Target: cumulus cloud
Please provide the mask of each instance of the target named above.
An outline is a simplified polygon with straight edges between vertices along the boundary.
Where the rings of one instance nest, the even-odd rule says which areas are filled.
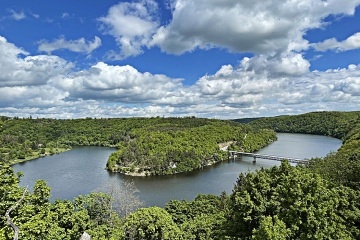
[[[299,51],[308,48],[308,42],[302,38],[307,29],[320,27],[323,23],[322,20],[327,16],[331,14],[354,14],[355,8],[360,2],[359,0],[345,1],[340,2],[335,0],[324,1],[318,0],[292,1],[293,0],[279,1],[266,0],[262,1],[240,1],[236,0],[218,1],[199,0],[195,1],[191,0],[176,0],[173,5],[173,17],[171,22],[165,26],[161,26],[153,37],[151,44],[158,46],[164,51],[170,53],[179,54],[199,48],[223,47],[232,51],[245,52],[253,52],[257,54],[266,54],[274,52]]]
[[[63,102],[62,98],[63,100],[67,95],[67,93],[58,89],[52,87],[48,85],[41,86],[25,86],[3,87],[0,88],[0,107],[26,108],[30,108],[34,107],[41,108],[51,108],[58,105],[62,105],[62,107],[66,107]]]
[[[322,42],[313,44],[313,47],[318,51],[322,51],[333,50],[342,52],[343,51],[358,49],[360,48],[360,32],[357,32],[346,39],[340,42],[333,38],[328,39]]]
[[[63,74],[71,69],[72,65],[63,59],[56,56],[47,56],[43,55],[31,56],[25,51],[8,42],[5,38],[0,36],[0,87],[15,86],[20,86],[41,85],[45,84],[50,78],[59,74]]]
[[[346,103],[354,106],[360,103],[359,93],[360,75],[360,66],[356,66],[354,70],[354,65],[351,65],[347,68],[330,70],[323,72],[312,72],[298,78],[294,78],[287,82],[286,93],[280,92],[276,94],[279,98],[279,102],[288,105],[297,104],[315,104],[313,105],[323,104],[331,108],[331,104],[337,105]]]
[[[50,54],[54,51],[62,49],[64,49],[75,52],[89,54],[96,49],[101,46],[101,39],[97,36],[96,35],[94,39],[91,43],[91,41],[87,41],[83,38],[82,38],[75,40],[66,40],[63,36],[58,39],[54,40],[50,42],[43,40],[39,42],[38,50],[41,52],[45,52],[49,54]]]
[[[241,63],[242,67],[248,71],[252,70],[258,72],[256,73],[263,72],[267,72],[269,77],[276,77],[280,75],[289,75],[298,76],[308,72],[309,71],[310,63],[299,53],[290,52],[288,53],[284,53],[273,55],[257,55],[252,58],[244,58]]]
[[[257,55],[251,58],[244,58],[238,66],[224,65],[216,73],[199,78],[197,82],[190,86],[185,86],[181,79],[174,79],[164,75],[141,72],[129,65],[121,66],[98,62],[89,68],[75,71],[71,64],[58,57],[43,55],[31,56],[25,51],[8,42],[5,38],[0,37],[0,115],[67,118],[87,117],[179,116],[188,116],[229,118],[301,113],[305,111],[332,110],[357,110],[360,103],[360,65],[350,65],[346,68],[340,69],[330,69],[326,71],[308,71],[309,63],[297,53],[270,55]]]
[[[164,96],[169,95],[181,86],[181,81],[178,79],[172,79],[165,76],[166,75],[152,74],[147,72],[141,73],[131,66],[112,66],[102,62],[101,61],[87,70],[73,73],[72,75],[59,80],[55,78],[52,82],[52,84],[69,92],[69,98],[80,99],[95,99],[110,100],[115,102],[132,103],[150,102],[153,100],[158,99]]]
[[[143,47],[148,46],[151,37],[155,32],[159,24],[156,10],[158,9],[157,3],[153,0],[144,0],[137,2],[122,2],[110,8],[107,15],[98,19],[102,24],[102,30],[106,33],[113,36],[115,38],[120,49],[120,52],[111,52],[109,56],[114,59],[122,59],[131,56],[137,55],[143,52]]]
[[[221,48],[236,52],[249,52],[254,53],[255,57],[244,59],[241,67],[248,72],[266,73],[266,78],[277,78],[289,76],[300,76],[309,73],[310,62],[302,57],[302,51],[307,50],[311,45],[304,37],[307,30],[324,26],[324,18],[330,15],[350,15],[354,14],[356,6],[360,4],[360,0],[353,0],[339,3],[335,0],[312,0],[296,1],[288,0],[275,2],[270,0],[260,1],[247,1],[229,0],[225,1],[191,0],[173,0],[167,2],[172,13],[172,18],[168,24],[161,26],[156,11],[158,7],[154,0],[143,0],[136,2],[122,2],[111,7],[107,15],[98,19],[102,25],[102,31],[114,37],[121,51],[112,51],[107,54],[110,59],[122,59],[143,53],[143,48],[158,47],[164,52],[174,54],[181,54],[198,49]],[[353,48],[358,45],[358,35],[354,35],[342,43],[330,41],[339,50]],[[170,96],[156,101],[160,102],[170,101],[181,105],[181,98],[186,95],[180,91]],[[201,87],[202,94],[212,95],[221,89],[212,85]],[[328,43],[316,45],[319,50]],[[195,100],[199,96],[195,94],[191,99]],[[255,97],[253,102],[258,101]]]
[[[249,67],[249,62],[257,61],[256,56],[255,59],[244,58],[237,69],[230,66],[223,66],[218,72],[211,76],[203,76],[195,85],[194,91],[201,94],[198,99],[212,99],[212,105],[227,107],[234,110],[254,114],[258,110],[264,113],[269,112],[283,114],[286,109],[291,113],[302,112],[305,108],[306,111],[327,110],[337,109],[342,104],[348,104],[349,109],[355,110],[357,104],[360,104],[360,65],[351,65],[347,68],[341,69],[330,70],[323,72],[305,72],[300,75],[286,74],[274,74],[266,68],[257,68]]]
[[[230,66],[223,66],[218,72],[211,76],[205,76],[199,79],[195,86],[195,90],[201,94],[201,98],[206,99],[216,100],[215,103],[220,105],[243,109],[250,107],[261,105],[263,99],[266,95],[268,93],[276,91],[281,85],[281,81],[272,81],[272,79],[268,78],[266,71],[259,71],[247,68],[247,63],[252,59],[244,59],[238,68],[234,69]]]

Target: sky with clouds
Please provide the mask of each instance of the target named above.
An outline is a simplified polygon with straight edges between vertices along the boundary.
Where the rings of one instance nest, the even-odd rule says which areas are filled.
[[[26,117],[54,118],[111,117],[192,116],[224,119],[295,114],[313,111],[349,111],[360,110],[360,0],[287,0],[281,1],[265,0],[261,1],[235,0],[186,0],[88,1],[2,0],[0,4],[0,115]]]

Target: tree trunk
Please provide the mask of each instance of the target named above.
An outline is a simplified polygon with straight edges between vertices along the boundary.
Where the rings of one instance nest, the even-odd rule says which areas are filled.
[[[10,212],[16,209],[20,203],[24,198],[27,191],[27,188],[26,188],[23,193],[22,197],[11,207],[6,211],[5,215],[7,219],[7,224],[13,228],[14,232],[14,236],[13,240],[18,240],[19,231],[19,227],[14,224],[10,216]]]

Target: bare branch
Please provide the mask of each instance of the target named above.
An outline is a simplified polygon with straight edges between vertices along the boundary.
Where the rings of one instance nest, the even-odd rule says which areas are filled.
[[[120,216],[124,217],[133,212],[140,207],[144,205],[144,204],[139,198],[136,194],[139,190],[135,187],[134,181],[122,181],[124,182],[111,181],[106,184],[99,189],[99,191],[102,191],[107,194],[111,196],[112,200],[111,204],[114,209],[118,214]]]
[[[10,216],[10,212],[16,209],[24,198],[26,194],[27,190],[28,187],[27,186],[23,193],[22,197],[12,206],[6,211],[5,215],[7,219],[7,224],[13,228],[14,232],[14,236],[13,240],[18,240],[19,231],[19,227],[14,224]]]

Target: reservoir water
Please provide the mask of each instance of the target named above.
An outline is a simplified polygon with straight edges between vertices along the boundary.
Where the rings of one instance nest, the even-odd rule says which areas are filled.
[[[255,164],[251,161],[254,159],[247,157],[243,157],[239,160],[220,163],[216,165],[205,168],[200,171],[195,171],[190,173],[167,176],[137,177],[126,176],[121,174],[111,173],[105,170],[105,167],[108,156],[116,149],[97,147],[75,147],[70,151],[14,165],[13,167],[16,172],[20,171],[24,173],[20,185],[27,186],[31,189],[37,179],[44,179],[52,189],[51,194],[51,199],[54,200],[58,198],[70,200],[79,195],[84,195],[94,191],[100,191],[106,186],[117,184],[121,187],[124,182],[132,181],[138,190],[138,196],[145,204],[145,206],[163,206],[172,199],[182,200],[180,199],[190,200],[194,199],[198,194],[214,194],[218,195],[222,192],[231,193],[237,178],[241,172],[245,172],[254,171],[262,167],[267,168],[281,164],[276,161],[258,159]],[[259,153],[297,158],[306,158],[321,157],[325,156],[329,153],[337,150],[341,145],[341,140],[324,136],[300,134],[294,134],[278,133],[278,140],[270,145],[260,150]]]

